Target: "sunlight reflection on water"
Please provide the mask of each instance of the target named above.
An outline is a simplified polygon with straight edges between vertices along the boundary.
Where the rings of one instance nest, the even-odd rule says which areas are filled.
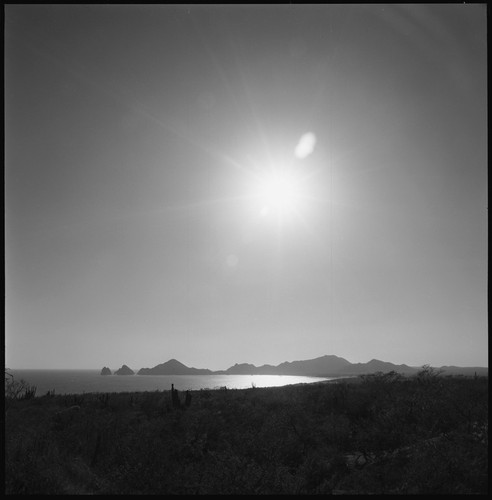
[[[243,389],[255,387],[276,387],[293,384],[311,383],[334,379],[335,377],[330,378],[282,375],[135,375],[123,376],[115,375],[101,376],[99,370],[10,370],[16,380],[24,380],[37,388],[36,396],[41,396],[54,389],[56,394],[78,394],[96,392],[130,392],[143,391],[170,390],[172,384],[179,390],[217,389],[225,386],[229,389]]]

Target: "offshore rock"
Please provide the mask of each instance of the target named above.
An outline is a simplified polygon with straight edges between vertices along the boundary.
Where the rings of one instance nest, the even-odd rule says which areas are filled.
[[[123,365],[121,368],[116,371],[115,370],[115,375],[134,375],[134,371],[127,366],[128,365]]]
[[[107,367],[103,367],[101,371],[101,375],[110,375],[112,374],[111,370]]]

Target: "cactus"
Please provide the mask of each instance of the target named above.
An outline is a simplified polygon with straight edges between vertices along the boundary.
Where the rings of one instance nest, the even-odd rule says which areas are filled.
[[[189,390],[186,391],[185,402],[185,406],[188,407],[190,406],[191,402],[191,394]]]
[[[174,384],[172,384],[171,392],[172,404],[174,408],[179,408],[181,407],[181,403],[179,398],[178,391],[177,389],[174,389]]]

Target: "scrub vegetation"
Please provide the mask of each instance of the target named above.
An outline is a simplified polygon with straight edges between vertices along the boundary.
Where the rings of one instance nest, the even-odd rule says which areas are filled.
[[[415,377],[404,377],[394,372],[380,373],[334,382],[267,388],[198,390],[186,394],[175,391],[57,395],[52,391],[36,397],[34,388],[6,376],[5,409],[5,494],[488,494],[488,377],[444,376],[426,365]]]

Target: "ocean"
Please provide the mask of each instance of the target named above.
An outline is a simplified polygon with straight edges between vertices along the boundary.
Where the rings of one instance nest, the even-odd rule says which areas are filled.
[[[255,387],[276,387],[294,384],[319,382],[325,380],[331,380],[335,378],[277,375],[127,375],[112,375],[104,376],[100,375],[100,370],[59,370],[13,369],[7,371],[14,376],[14,380],[18,381],[23,380],[29,384],[36,387],[36,396],[43,396],[49,391],[55,390],[55,394],[77,394],[101,392],[138,392],[171,390],[171,383],[178,391],[208,389],[218,389],[224,387],[231,389],[243,389]]]

